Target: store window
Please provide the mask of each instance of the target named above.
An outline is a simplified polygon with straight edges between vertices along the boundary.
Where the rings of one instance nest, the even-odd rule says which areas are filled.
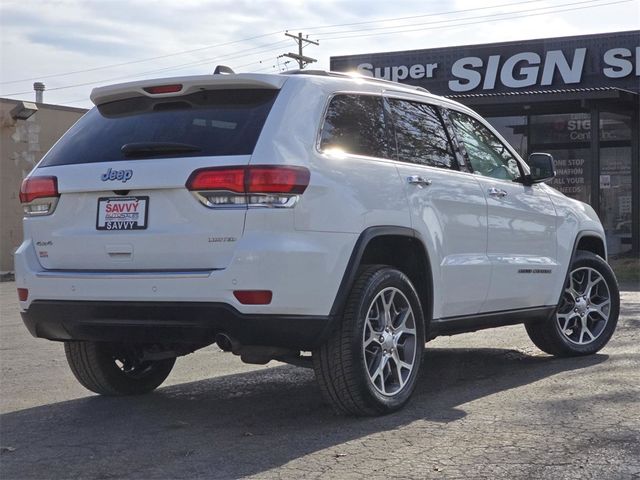
[[[607,234],[608,250],[611,255],[624,253],[632,249],[632,195],[631,158],[632,154],[631,145],[631,114],[627,113],[601,112],[600,117],[600,208],[600,218]]]
[[[567,196],[590,204],[591,178],[590,172],[591,160],[591,118],[589,113],[573,113],[569,114],[530,115],[530,124],[529,153],[538,152],[551,153],[555,159],[557,175],[549,184]]]
[[[527,131],[527,116],[507,116],[505,117],[485,117],[489,122],[507,141],[518,153],[522,158],[526,160],[528,154],[527,149],[528,144]]]

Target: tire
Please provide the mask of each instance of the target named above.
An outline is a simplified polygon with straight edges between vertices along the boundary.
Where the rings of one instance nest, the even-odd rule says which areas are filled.
[[[337,326],[325,344],[313,352],[313,364],[316,378],[325,399],[337,413],[359,416],[369,416],[385,414],[398,410],[406,404],[416,386],[425,343],[423,311],[417,293],[407,276],[398,270],[382,265],[373,265],[362,268],[348,298],[344,313]],[[385,310],[391,314],[384,315]]]
[[[600,257],[588,251],[578,251],[570,267],[570,272],[559,303],[555,313],[545,322],[526,325],[526,330],[530,338],[539,349],[552,355],[562,357],[588,355],[596,353],[606,345],[613,334],[617,324],[620,304],[617,280],[610,266]]]
[[[85,388],[98,394],[110,396],[135,395],[151,392],[159,386],[167,377],[171,371],[175,362],[175,358],[164,359],[152,361],[138,362],[134,347],[100,342],[73,341],[75,342],[65,342],[65,351],[68,363],[75,377]]]

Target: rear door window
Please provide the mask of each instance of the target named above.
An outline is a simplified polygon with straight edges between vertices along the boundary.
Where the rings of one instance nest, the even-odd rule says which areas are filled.
[[[137,97],[108,103],[92,109],[75,124],[44,158],[41,166],[105,162],[139,159],[141,155],[131,156],[122,151],[123,145],[145,143],[156,144],[183,144],[195,147],[190,151],[172,152],[149,155],[155,158],[160,157],[247,155],[252,153],[264,124],[279,90],[267,89],[226,89],[222,90],[207,90],[183,96],[160,99]]]
[[[437,110],[433,106],[418,102],[390,98],[389,103],[394,122],[398,155],[398,160],[430,166],[446,168],[457,168],[455,157],[447,133]]]
[[[381,96],[350,94],[339,94],[332,98],[328,107],[321,134],[320,149],[324,151],[335,150],[350,154],[381,158],[390,158],[391,152],[389,137],[386,130],[383,100]]]

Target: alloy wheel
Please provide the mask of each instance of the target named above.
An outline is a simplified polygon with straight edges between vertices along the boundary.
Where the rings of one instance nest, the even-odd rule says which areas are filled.
[[[392,396],[398,393],[405,387],[415,367],[417,346],[416,319],[410,303],[402,291],[394,287],[388,287],[379,292],[373,300],[367,312],[363,335],[363,353],[369,380],[377,391],[386,396]]]
[[[586,345],[596,340],[604,331],[610,316],[611,304],[611,296],[609,288],[605,279],[596,269],[588,267],[581,267],[571,271],[569,279],[569,285],[565,288],[561,302],[556,315],[556,319],[559,329],[567,340],[577,345]]]

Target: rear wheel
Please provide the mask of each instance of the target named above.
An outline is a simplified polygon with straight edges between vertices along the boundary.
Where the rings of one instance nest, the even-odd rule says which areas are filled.
[[[619,291],[615,276],[609,265],[600,257],[588,251],[578,251],[572,264],[568,280],[555,313],[547,322],[536,324],[527,324],[526,329],[529,336],[536,346],[547,353],[558,356],[572,356],[594,354],[607,344],[615,329],[619,313]]]
[[[375,415],[387,413],[400,409],[408,400],[416,385],[424,347],[424,333],[423,312],[416,292],[407,276],[401,272],[387,266],[375,265],[362,270],[349,296],[344,314],[339,325],[325,344],[313,353],[314,368],[318,382],[325,398],[339,413],[357,415]]]
[[[158,387],[168,376],[172,369],[176,358],[148,361],[141,361],[139,351],[133,346],[95,342],[75,341],[77,342],[65,342],[65,351],[68,363],[77,380],[86,388],[98,394],[115,396],[120,395],[133,395],[147,393]]]

